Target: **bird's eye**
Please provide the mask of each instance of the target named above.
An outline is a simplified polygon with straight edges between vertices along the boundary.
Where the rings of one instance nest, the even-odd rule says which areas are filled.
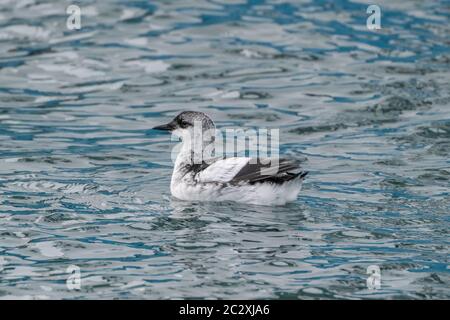
[[[180,127],[185,128],[189,126],[189,123],[188,122],[184,120],[180,120],[179,123]]]

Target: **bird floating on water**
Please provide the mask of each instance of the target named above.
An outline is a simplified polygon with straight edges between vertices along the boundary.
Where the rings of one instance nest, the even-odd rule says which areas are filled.
[[[303,180],[308,173],[301,170],[299,160],[283,158],[258,158],[244,157],[212,158],[215,126],[213,121],[203,112],[185,111],[176,116],[172,121],[167,124],[158,126],[152,129],[171,132],[181,138],[182,142],[180,151],[176,159],[170,185],[170,189],[173,196],[181,200],[196,201],[233,201],[251,204],[268,205],[282,205],[296,200],[301,189]],[[201,144],[191,143],[200,132],[201,130]]]

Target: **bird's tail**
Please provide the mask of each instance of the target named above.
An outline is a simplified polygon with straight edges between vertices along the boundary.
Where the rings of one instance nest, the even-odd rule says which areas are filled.
[[[302,180],[310,173],[307,171],[301,171],[298,175],[298,177]]]

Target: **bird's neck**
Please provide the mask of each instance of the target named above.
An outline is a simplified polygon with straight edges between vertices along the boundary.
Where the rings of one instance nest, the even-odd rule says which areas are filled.
[[[187,173],[192,172],[192,170],[196,165],[200,166],[214,157],[214,139],[207,139],[198,144],[187,141],[182,143],[180,151],[177,156],[175,163],[172,180],[180,180],[186,177]]]

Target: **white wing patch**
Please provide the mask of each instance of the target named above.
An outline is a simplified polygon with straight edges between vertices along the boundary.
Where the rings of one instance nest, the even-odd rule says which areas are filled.
[[[228,182],[234,178],[245,165],[249,162],[250,158],[248,157],[233,157],[219,160],[209,166],[204,170],[199,173],[197,177],[200,182],[220,182],[224,183]]]

